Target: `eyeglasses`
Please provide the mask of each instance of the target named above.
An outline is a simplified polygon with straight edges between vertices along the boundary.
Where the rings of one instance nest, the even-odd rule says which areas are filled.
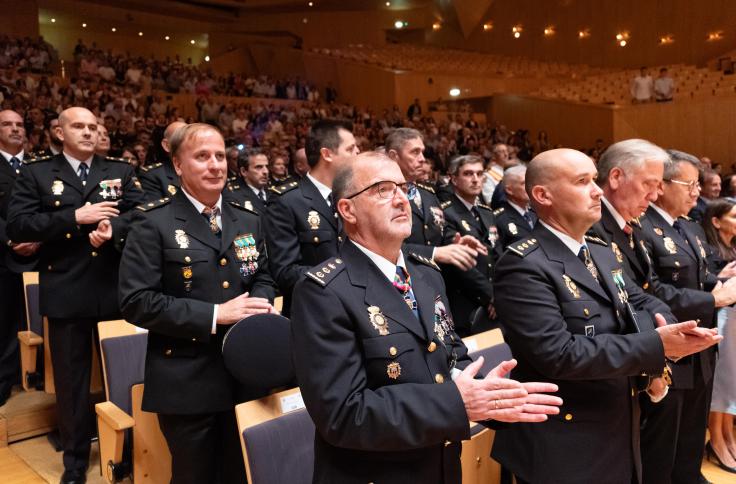
[[[677,184],[688,187],[688,191],[691,193],[701,189],[701,186],[698,180],[687,182],[676,180],[671,179],[669,180],[665,180],[663,181]]]
[[[408,192],[408,183],[398,183],[391,181],[379,181],[374,183],[354,194],[343,198],[351,199],[375,187],[377,188],[377,192],[380,198],[385,199],[393,199],[398,191],[396,190],[401,190],[405,196]]]

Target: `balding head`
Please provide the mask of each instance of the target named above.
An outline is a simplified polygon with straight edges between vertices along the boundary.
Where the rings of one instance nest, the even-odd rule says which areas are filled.
[[[10,110],[4,110],[0,112],[0,150],[4,151],[12,155],[16,155],[22,150],[25,136],[25,130],[22,117],[14,111]]]
[[[63,151],[70,156],[79,160],[86,160],[93,156],[98,139],[98,122],[96,117],[92,112],[85,108],[77,107],[72,107],[61,112],[59,116],[59,126],[56,133],[63,144]]]
[[[181,127],[186,126],[186,123],[178,121],[174,121],[168,125],[164,132],[164,136],[161,142],[161,145],[166,153],[171,153],[171,140],[173,136],[177,129]]]

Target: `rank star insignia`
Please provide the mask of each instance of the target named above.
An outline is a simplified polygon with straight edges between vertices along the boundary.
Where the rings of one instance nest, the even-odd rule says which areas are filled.
[[[389,378],[394,379],[398,379],[401,374],[401,367],[399,363],[397,362],[392,362],[387,365],[387,374]]]
[[[677,253],[677,249],[675,244],[673,240],[669,237],[664,237],[663,241],[666,249],[670,254],[675,254]]]
[[[389,334],[388,325],[387,321],[385,317],[382,313],[380,308],[376,306],[371,306],[367,308],[369,315],[369,320],[375,329],[378,331],[379,335],[384,336]]]
[[[60,180],[55,180],[52,184],[51,190],[54,195],[62,195],[62,194],[64,190],[64,185],[62,181]]]
[[[309,211],[307,219],[307,223],[309,224],[311,230],[315,230],[319,229],[320,223],[320,219],[319,215],[317,211]]]
[[[176,186],[170,184],[169,186],[168,184],[167,190],[172,196],[176,194],[177,193],[177,189]]]
[[[575,299],[581,298],[581,295],[576,285],[571,279],[568,275],[564,274],[562,275],[565,285]]]
[[[174,235],[176,243],[178,244],[180,249],[187,249],[189,246],[189,240],[187,235],[184,230],[176,229]]]
[[[512,235],[516,235],[518,234],[518,230],[516,225],[512,222],[507,225],[509,231]]]
[[[471,232],[471,228],[469,224],[466,220],[462,220],[461,223],[461,224],[464,229],[465,230],[469,232],[470,230]]]
[[[618,246],[615,242],[611,242],[611,248],[616,258],[616,259],[619,263],[623,263],[623,256]]]

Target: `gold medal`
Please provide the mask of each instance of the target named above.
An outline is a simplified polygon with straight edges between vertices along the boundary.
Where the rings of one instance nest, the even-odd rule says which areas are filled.
[[[570,292],[574,298],[581,298],[581,295],[575,283],[572,281],[570,277],[565,274],[562,275],[565,284],[567,288]]]
[[[307,223],[309,224],[311,230],[315,230],[319,229],[320,223],[320,219],[319,215],[317,211],[309,211],[307,219]]]
[[[384,336],[389,334],[388,325],[387,321],[385,317],[382,313],[379,307],[375,306],[371,306],[367,308],[369,315],[369,320],[375,329],[378,331],[379,335]]]
[[[387,374],[389,378],[394,379],[398,379],[398,378],[401,374],[401,367],[399,363],[397,362],[392,362],[387,365]]]
[[[64,190],[64,185],[62,181],[60,180],[55,180],[52,185],[51,190],[54,195],[62,195],[62,194]]]
[[[471,228],[469,224],[466,220],[462,220],[461,223],[462,227],[467,231],[471,231]]]
[[[667,251],[671,254],[675,254],[677,253],[677,249],[675,244],[673,240],[669,237],[664,237],[663,239],[664,245]]]
[[[187,249],[189,246],[189,240],[187,235],[184,230],[178,229],[176,230],[175,231],[175,240],[177,244],[178,244],[180,249]]]
[[[700,254],[703,259],[707,258],[706,257],[706,253],[704,248],[700,239],[696,235],[696,241],[698,245]]]
[[[611,242],[611,247],[616,259],[619,263],[623,263],[623,256],[618,246],[615,242]]]
[[[186,266],[182,267],[182,275],[185,280],[191,279],[193,275],[192,268],[192,266]]]

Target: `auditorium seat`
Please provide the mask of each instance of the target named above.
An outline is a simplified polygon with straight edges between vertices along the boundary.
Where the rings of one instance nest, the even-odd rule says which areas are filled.
[[[110,483],[117,482],[131,475],[134,483],[162,483],[170,481],[171,457],[166,442],[159,428],[157,415],[141,409],[147,337],[146,331],[121,320],[98,323],[106,397],[106,401],[96,405],[99,438],[101,470],[105,481]]]
[[[17,332],[20,345],[22,385],[25,391],[33,391],[43,389],[43,375],[44,363],[38,353],[38,348],[43,346],[46,323],[46,319],[40,314],[39,297],[38,272],[23,272],[23,282],[26,311],[26,330]],[[45,367],[50,370],[51,366]]]

